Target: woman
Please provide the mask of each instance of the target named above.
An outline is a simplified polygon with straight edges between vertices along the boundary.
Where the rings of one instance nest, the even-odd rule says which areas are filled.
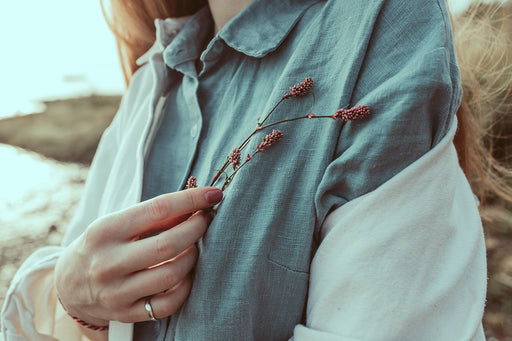
[[[460,80],[445,1],[249,0],[245,1],[211,0],[205,8],[200,1],[184,3],[179,1],[115,2],[111,3],[129,87],[116,118],[104,134],[90,173],[83,200],[61,247],[43,249],[29,258],[13,280],[2,316],[6,339],[80,338],[122,340],[312,340],[484,340],[481,323],[486,287],[485,252],[477,205],[458,162],[452,142],[461,95]],[[267,151],[261,139],[274,128],[258,129],[243,151],[253,158],[231,179],[224,160],[273,112],[267,124],[305,115],[309,118],[281,124],[282,138]],[[180,191],[192,174],[202,186],[210,184],[216,173],[211,170],[223,170],[230,182],[223,192],[210,186]],[[366,119],[346,122],[320,118],[359,106],[368,106],[372,112]],[[148,51],[146,23],[158,17],[180,17],[190,14],[191,18],[156,21],[156,43]],[[294,95],[288,88],[311,76],[305,96]],[[214,205],[216,216],[205,213]],[[313,91],[316,103],[310,111]]]

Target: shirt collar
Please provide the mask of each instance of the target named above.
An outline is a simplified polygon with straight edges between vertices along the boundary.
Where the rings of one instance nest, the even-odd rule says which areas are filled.
[[[319,0],[255,0],[242,11],[225,25],[218,34],[229,46],[236,50],[249,56],[258,57],[262,57],[277,49],[303,15],[306,10]]]
[[[206,41],[210,38],[213,31],[213,20],[208,6],[205,6],[196,13],[192,17],[184,26],[183,28],[174,39],[165,49],[163,53],[164,60],[167,65],[174,68],[178,65],[191,60],[197,60],[204,48]]]
[[[229,46],[237,51],[252,57],[263,57],[278,48],[308,8],[321,0],[255,0],[226,24],[208,46],[209,49],[217,39],[221,39]],[[184,62],[198,59],[204,49],[206,39],[211,36],[213,28],[213,20],[208,5],[195,14],[185,25],[182,30],[176,37],[165,49],[163,54],[166,64],[173,68]]]
[[[169,45],[172,40],[191,17],[192,16],[186,16],[182,17],[176,18],[159,19],[155,19],[154,23],[156,30],[156,34],[155,41],[151,48],[136,60],[136,64],[140,66],[148,62],[151,57],[155,54],[160,53],[164,50],[167,45]]]

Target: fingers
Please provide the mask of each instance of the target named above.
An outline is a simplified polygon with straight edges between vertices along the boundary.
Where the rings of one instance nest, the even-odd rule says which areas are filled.
[[[122,224],[118,224],[117,231],[130,239],[140,235],[145,235],[149,231],[163,230],[173,226],[173,224],[183,216],[211,207],[222,200],[222,191],[213,187],[201,187],[162,195],[139,204],[121,213]]]
[[[187,276],[173,288],[165,292],[150,297],[150,304],[155,318],[158,319],[169,316],[178,310],[188,297],[192,286],[192,281],[189,275]],[[135,302],[131,308],[122,313],[117,319],[121,322],[128,323],[133,322],[146,321],[151,320],[145,308],[146,297],[144,297]]]
[[[197,250],[193,245],[205,232],[210,221],[209,215],[202,211],[218,203],[222,198],[222,191],[212,187],[202,187],[163,195],[120,212],[104,217],[93,222],[75,243],[61,259],[60,274],[56,274],[56,287],[60,288],[61,297],[78,316],[90,317],[103,320],[108,319],[131,322],[149,320],[144,307],[144,297],[159,293],[152,300],[156,318],[170,315],[184,302],[191,288],[191,280],[188,275],[197,260]],[[151,235],[160,231],[164,231],[156,235]]]
[[[193,245],[173,260],[153,268],[143,270],[130,276],[123,282],[123,286],[119,289],[128,300],[135,301],[141,297],[150,296],[163,292],[174,287],[184,279],[190,272],[194,266],[198,256],[198,249]]]
[[[203,212],[197,212],[187,220],[174,227],[159,234],[127,244],[123,247],[126,251],[123,257],[123,262],[117,265],[116,272],[123,274],[134,273],[170,260],[176,257],[196,243],[206,231],[210,220],[209,215]]]
[[[170,220],[167,224],[160,226],[147,227],[141,234],[134,236],[131,239],[134,241],[140,240],[155,235],[171,228],[174,226],[178,225],[190,218],[190,214],[187,214]]]
[[[156,297],[156,302],[160,307],[158,316],[155,312],[156,317],[169,316],[181,306],[188,296],[191,286],[190,272],[194,266],[198,256],[198,251],[196,247],[192,246],[170,262],[123,277],[119,277],[110,283],[104,286],[97,296],[97,303],[86,305],[87,313],[81,312],[74,314],[87,322],[103,320],[117,320],[123,322],[134,322],[150,320],[144,308],[144,298],[149,297]]]

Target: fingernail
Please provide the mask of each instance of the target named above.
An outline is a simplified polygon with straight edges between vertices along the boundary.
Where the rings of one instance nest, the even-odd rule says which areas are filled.
[[[210,224],[213,219],[214,218],[216,214],[216,210],[215,210],[212,208],[206,208],[208,209],[204,209],[203,211],[206,217],[208,224]]]
[[[217,189],[211,189],[213,190],[209,190],[205,195],[207,201],[212,204],[215,204],[221,201],[223,197],[223,193],[221,190]]]

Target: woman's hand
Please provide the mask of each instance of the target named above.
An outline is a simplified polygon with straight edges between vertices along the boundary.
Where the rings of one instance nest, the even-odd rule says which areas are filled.
[[[68,247],[58,261],[55,271],[55,286],[65,308],[72,315],[94,325],[108,325],[109,319],[124,322],[136,322],[150,319],[144,307],[146,298],[150,297],[155,319],[171,315],[184,303],[191,289],[191,279],[189,274],[197,259],[198,253],[195,243],[205,232],[209,223],[209,215],[201,211],[214,205],[222,199],[222,191],[212,187],[202,187],[163,195],[139,204],[120,212],[109,215],[97,220],[88,227],[84,234]]]

